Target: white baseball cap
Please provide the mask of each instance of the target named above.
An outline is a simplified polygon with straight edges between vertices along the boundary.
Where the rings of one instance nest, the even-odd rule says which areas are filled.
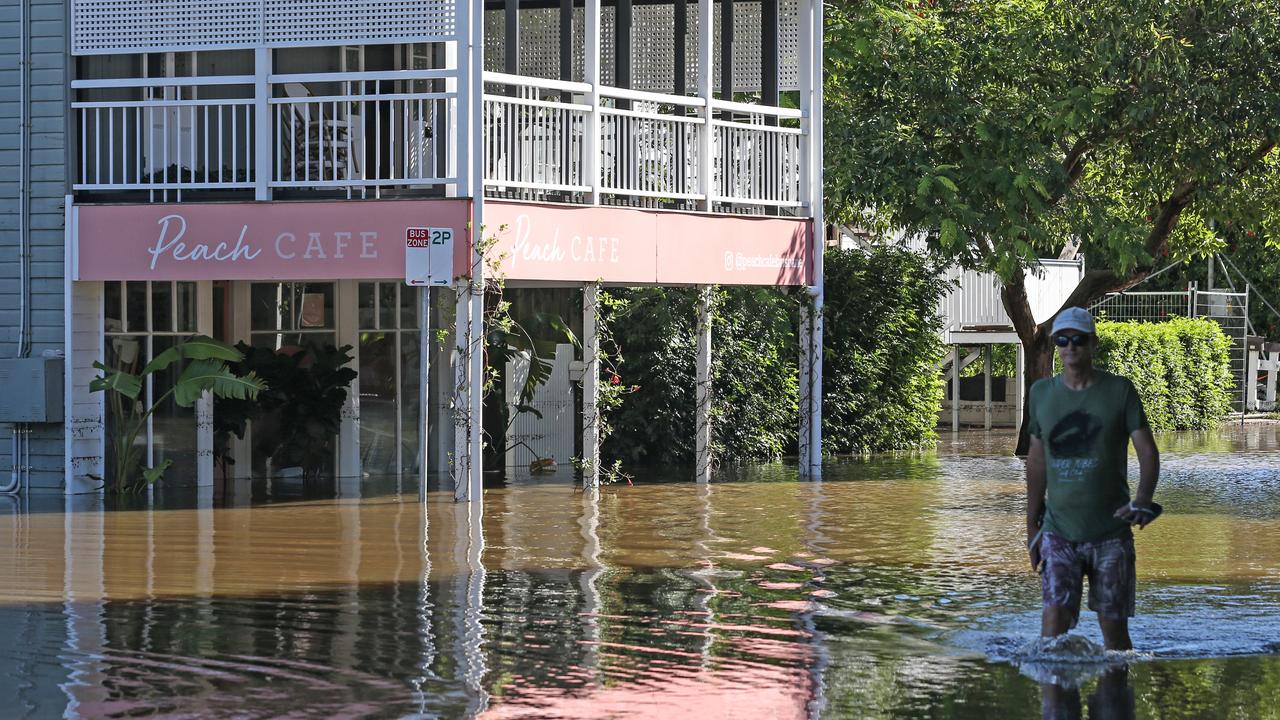
[[[1076,330],[1088,334],[1097,334],[1094,320],[1088,311],[1080,307],[1071,307],[1063,310],[1054,318],[1051,334],[1057,334],[1064,330]]]

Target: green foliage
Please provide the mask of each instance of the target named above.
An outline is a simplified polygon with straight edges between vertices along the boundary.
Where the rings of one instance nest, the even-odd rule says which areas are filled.
[[[938,334],[937,304],[947,286],[936,267],[920,255],[899,249],[877,248],[870,252],[827,250],[824,367],[824,448],[833,453],[860,453],[916,447],[933,439],[943,388],[935,366],[944,352]],[[604,455],[631,464],[690,464],[694,454],[696,290],[675,288],[640,288],[614,291],[603,305],[620,353],[618,385],[628,389],[608,416],[613,431],[603,448]],[[772,289],[734,287],[715,290],[713,309],[713,453],[722,460],[776,457],[796,450],[799,406],[796,332],[801,296]]]
[[[243,438],[247,422],[251,420],[273,427],[281,440],[271,454],[274,467],[301,467],[306,479],[316,479],[333,456],[334,440],[341,427],[341,410],[347,398],[348,388],[358,373],[348,366],[352,359],[351,346],[334,347],[285,353],[240,343],[235,347],[244,358],[231,366],[237,373],[262,377],[268,387],[256,397],[222,396],[215,403],[215,451],[225,464],[229,461],[230,435]]]
[[[942,379],[936,368],[945,350],[939,336],[938,301],[948,289],[939,269],[923,256],[900,249],[881,248],[868,252],[827,250],[825,269],[827,304],[824,311],[824,450],[834,453],[862,453],[913,448],[933,440],[943,392]]]
[[[1055,256],[1069,238],[1079,239],[1093,269],[1126,276],[1135,268],[1151,267],[1163,254],[1188,258],[1222,244],[1208,221],[1231,222],[1263,238],[1280,232],[1280,159],[1273,147],[1280,134],[1280,25],[1274,0],[1077,0],[1012,0],[984,3],[961,0],[858,0],[828,6],[825,101],[827,207],[829,219],[921,234],[941,258],[996,271],[1007,279],[1042,255]]]
[[[1098,367],[1129,378],[1137,389],[1152,429],[1156,431],[1209,429],[1217,425],[1231,410],[1230,340],[1213,320],[1174,318],[1160,323],[1120,322],[1098,321],[1099,348],[1096,360]]]
[[[603,457],[629,464],[690,464],[694,453],[697,290],[685,288],[633,288],[602,293],[601,307],[618,349],[618,363],[605,384],[627,389],[614,399],[615,409],[607,411],[611,431],[602,448]],[[776,289],[724,287],[714,290],[712,391],[713,453],[722,460],[775,457],[795,449],[797,427],[796,300]]]
[[[90,382],[90,392],[114,392],[131,401],[138,401],[148,377],[164,371],[176,363],[187,362],[182,372],[172,387],[155,399],[150,406],[141,412],[124,411],[134,403],[112,404],[116,412],[111,440],[114,445],[114,466],[109,487],[116,492],[136,491],[160,481],[173,461],[167,460],[158,467],[142,467],[142,453],[137,444],[137,438],[147,426],[148,420],[171,396],[180,407],[190,407],[206,392],[212,393],[216,401],[224,399],[251,402],[267,387],[265,381],[250,369],[232,368],[243,357],[240,350],[205,336],[194,336],[161,352],[136,374],[109,367],[97,361],[93,366],[104,373]]]

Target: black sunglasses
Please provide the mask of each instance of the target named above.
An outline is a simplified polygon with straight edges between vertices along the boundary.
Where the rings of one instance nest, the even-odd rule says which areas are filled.
[[[1066,335],[1056,335],[1053,337],[1055,344],[1059,347],[1066,347],[1070,344],[1079,347],[1087,344],[1091,336],[1084,334],[1070,336]]]

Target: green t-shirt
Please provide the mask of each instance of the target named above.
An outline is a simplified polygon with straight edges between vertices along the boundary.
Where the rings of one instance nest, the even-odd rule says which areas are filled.
[[[1132,383],[1126,378],[1095,369],[1096,382],[1081,391],[1066,388],[1060,375],[1038,381],[1030,391],[1030,434],[1043,442],[1047,482],[1047,496],[1044,529],[1073,542],[1090,542],[1122,535],[1130,529],[1128,524],[1113,517],[1115,511],[1130,500],[1127,478],[1128,448],[1131,433],[1148,426],[1141,402]]]

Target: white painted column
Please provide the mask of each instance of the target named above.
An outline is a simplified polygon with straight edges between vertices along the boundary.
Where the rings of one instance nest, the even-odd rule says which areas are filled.
[[[594,282],[583,286],[583,356],[584,366],[582,378],[582,440],[583,488],[595,488],[599,485],[600,465],[599,447],[600,437],[598,401],[599,397],[599,347],[598,316],[600,285]]]
[[[273,168],[272,155],[275,144],[272,140],[272,128],[275,121],[269,101],[272,92],[267,79],[272,71],[272,49],[258,46],[255,50],[254,143],[254,175],[255,201],[271,200],[271,189],[269,185]]]
[[[1259,407],[1258,388],[1257,378],[1260,356],[1260,347],[1256,346],[1247,347],[1246,357],[1245,382],[1245,411],[1257,411]]]
[[[197,486],[201,488],[211,488],[214,481],[213,452],[213,394],[206,391],[196,403],[194,408],[197,431]],[[198,281],[196,285],[197,301],[197,317],[196,330],[199,335],[213,336],[212,281]]]
[[[479,503],[482,499],[483,447],[482,415],[483,411],[485,270],[483,251],[483,237],[477,233],[473,249],[471,274],[472,284],[470,319],[471,334],[470,339],[470,434],[469,499],[478,505],[473,509],[478,524],[482,513]],[[472,229],[484,230],[484,206],[482,141],[484,132],[482,111],[484,4],[478,0],[470,3],[467,95],[471,104],[467,124],[464,131],[468,149],[467,158],[469,165],[469,193],[472,198]]]
[[[338,487],[340,497],[358,497],[362,470],[360,450],[360,379],[358,375],[352,382],[342,408],[338,448]],[[354,353],[352,363],[358,371],[359,335],[357,321],[357,280],[343,280],[335,283],[336,323],[337,346],[351,345]]]
[[[1280,376],[1280,351],[1274,350],[1268,353],[1269,359],[1267,373],[1265,395],[1265,400],[1267,404],[1267,409],[1272,411],[1276,410],[1277,382],[1277,377]]]
[[[799,402],[798,461],[800,476],[805,477],[810,466],[810,443],[812,435],[810,429],[813,417],[812,408],[813,394],[811,390],[812,377],[811,368],[812,349],[811,314],[806,303],[800,310],[798,334],[799,358],[798,362],[799,378],[798,388]]]
[[[1023,421],[1025,395],[1024,391],[1025,377],[1025,349],[1020,341],[1016,347],[1016,365],[1014,382],[1015,386],[1015,427],[1020,433]]]
[[[703,196],[699,203],[701,210],[712,209],[715,189],[714,170],[715,132],[712,124],[714,95],[714,23],[713,0],[698,0],[698,61],[699,75],[698,94],[705,104],[702,111],[704,121],[698,140],[698,193]]]
[[[984,392],[984,429],[988,431],[992,430],[992,363],[993,345],[987,344],[983,348]]]
[[[470,420],[471,405],[470,356],[471,352],[470,297],[470,281],[461,278],[456,285],[455,317],[454,330],[455,351],[453,355],[454,381],[453,421],[455,430],[454,447],[452,455],[451,470],[456,501],[463,502],[471,500],[471,470],[470,437],[473,424]]]
[[[419,372],[419,403],[420,413],[418,427],[418,438],[419,442],[418,459],[419,500],[425,503],[427,494],[429,469],[431,395],[430,390],[431,365],[430,354],[432,348],[431,335],[431,327],[430,286],[419,288],[418,306],[419,318],[419,343],[418,348],[420,361]],[[407,291],[402,287],[401,292]]]
[[[823,62],[822,39],[823,35],[822,0],[801,0],[799,7],[801,40],[800,107],[802,114],[802,127],[806,133],[802,142],[800,197],[807,207],[812,220],[813,254],[813,277],[808,290],[811,300],[809,378],[808,388],[810,420],[808,426],[808,464],[801,470],[805,476],[820,478],[822,453],[823,353],[825,221],[823,203],[823,155],[822,116]]]
[[[960,347],[957,345],[952,345],[952,432],[958,432],[959,426],[960,389],[961,367],[961,358]]]
[[[105,348],[103,330],[103,282],[75,282],[67,279],[67,306],[70,316],[65,329],[65,402],[64,417],[66,474],[65,491],[68,496],[91,492],[102,486],[107,472],[105,465],[106,438],[104,393],[89,392],[89,385],[99,372],[93,366],[93,362],[104,362]]]
[[[711,476],[713,460],[711,449],[712,368],[712,319],[711,315],[714,290],[712,286],[700,286],[698,290],[697,347],[695,401],[695,481],[702,483],[709,482]]]
[[[600,93],[601,59],[601,0],[585,0],[584,13],[585,24],[584,31],[585,50],[584,63],[584,81],[591,86],[587,100],[592,108],[587,118],[587,128],[583,139],[584,147],[583,183],[591,188],[591,203],[599,204],[600,198],[601,176],[601,156],[600,139],[602,135],[602,123]]]

